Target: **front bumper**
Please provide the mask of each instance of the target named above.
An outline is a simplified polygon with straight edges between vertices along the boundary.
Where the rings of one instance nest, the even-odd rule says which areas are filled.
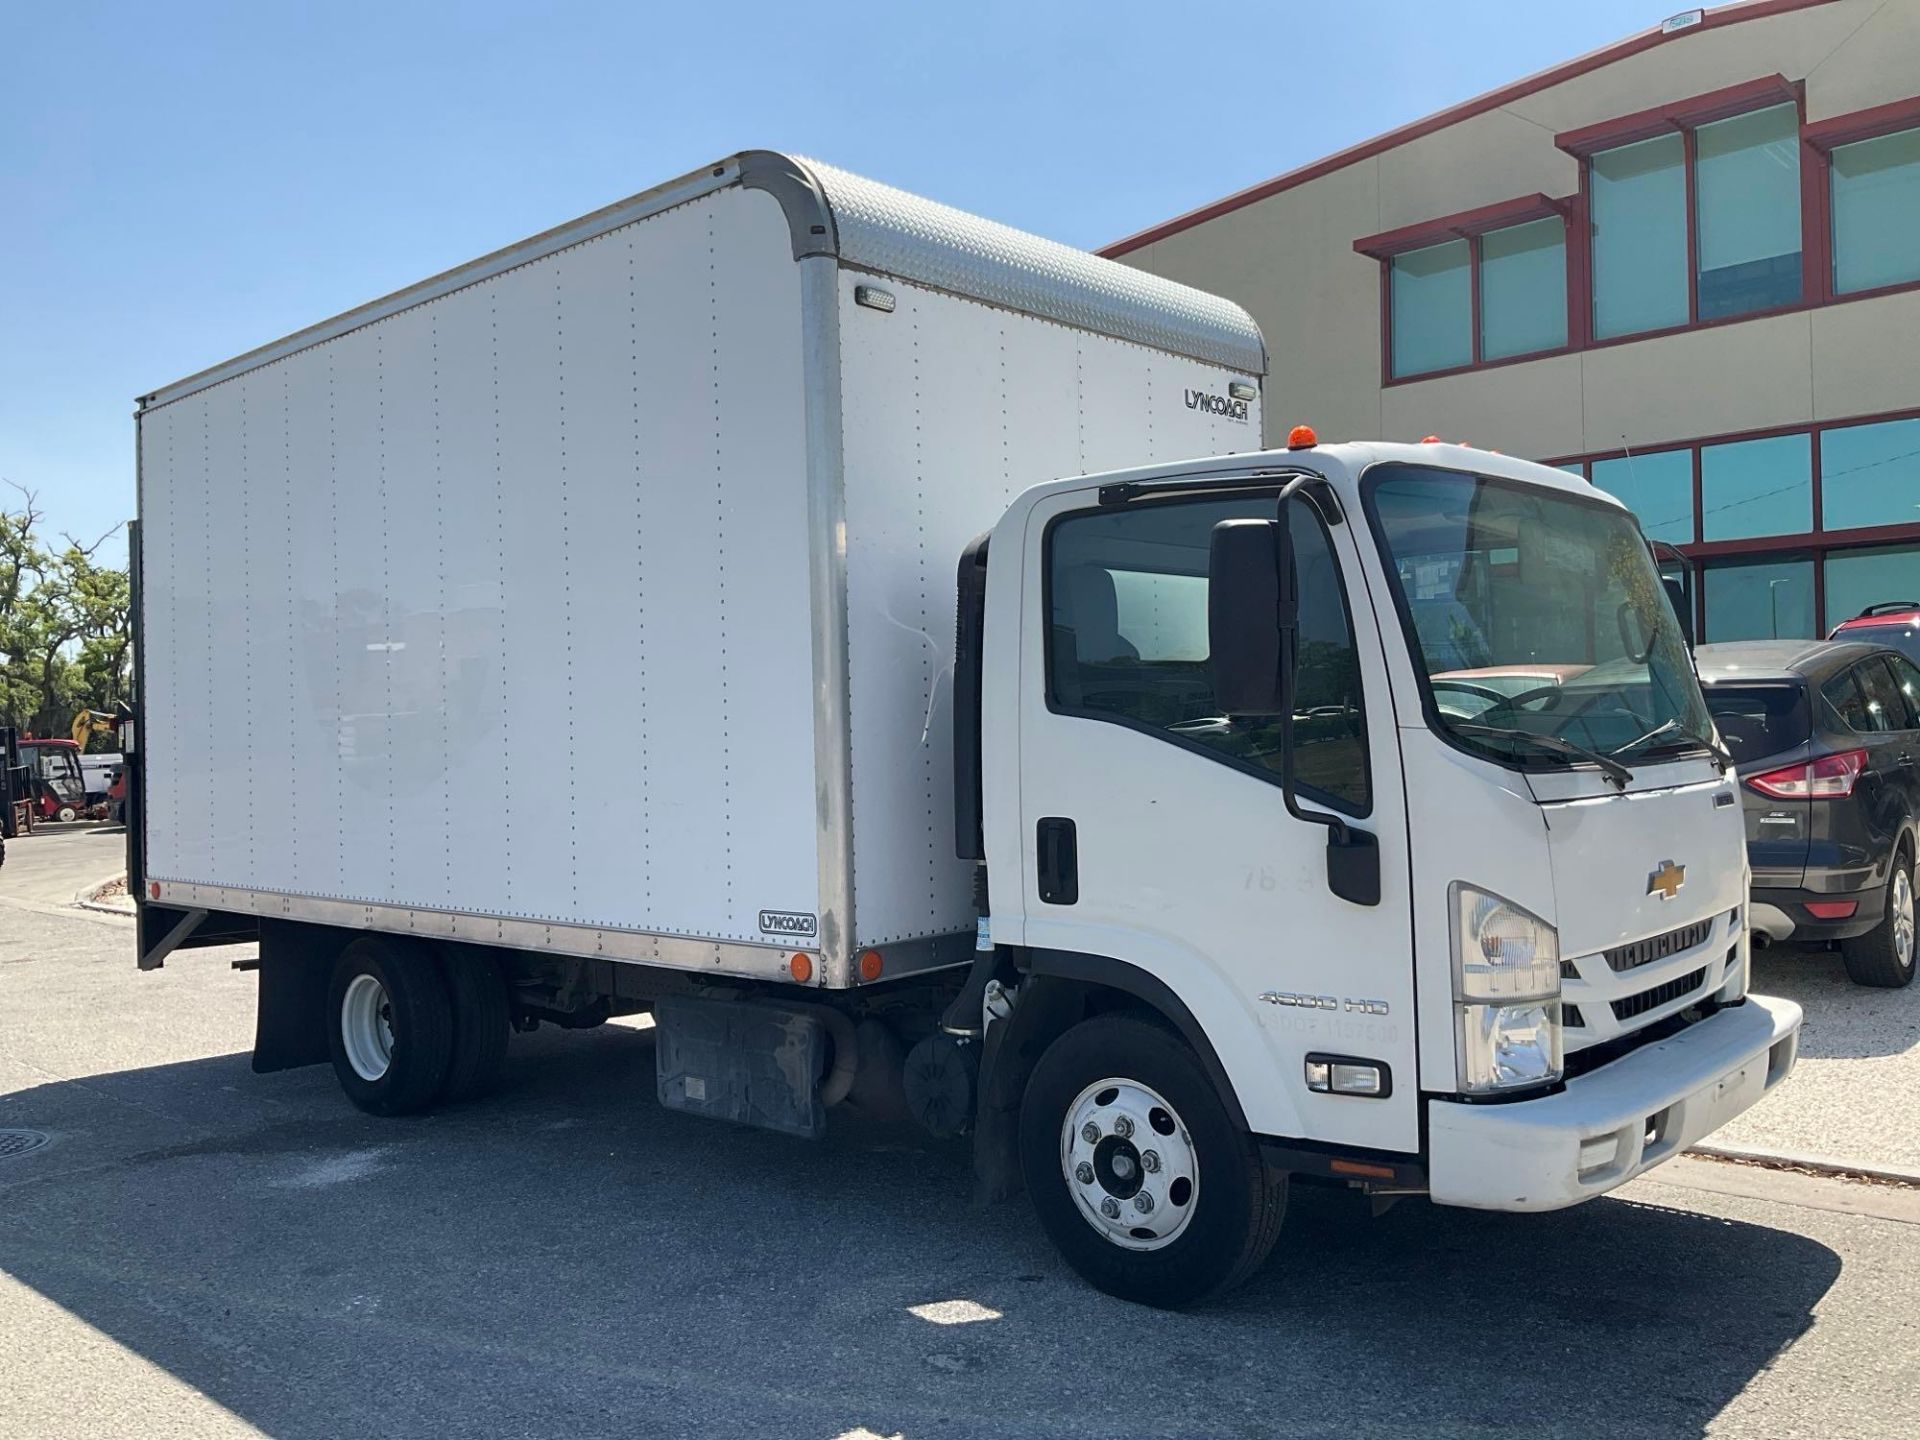
[[[1744,1111],[1784,1078],[1794,1065],[1802,1012],[1791,1000],[1754,996],[1746,1003],[1717,1012],[1669,1039],[1654,1042],[1572,1081],[1551,1097],[1500,1104],[1470,1104],[1435,1099],[1428,1105],[1429,1189],[1435,1203],[1494,1210],[1541,1211],[1562,1208],[1603,1194],[1693,1144]]]

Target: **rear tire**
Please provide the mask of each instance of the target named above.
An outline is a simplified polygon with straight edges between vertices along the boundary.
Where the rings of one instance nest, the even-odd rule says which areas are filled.
[[[1878,988],[1900,988],[1911,984],[1915,976],[1916,907],[1913,852],[1905,839],[1897,848],[1887,886],[1885,913],[1882,922],[1866,935],[1841,942],[1841,953],[1848,976],[1855,984]]]
[[[458,950],[442,951],[441,960],[452,1005],[452,1036],[449,1065],[439,1095],[448,1103],[469,1100],[485,1094],[495,1085],[506,1053],[511,1018],[507,985],[492,956]]]
[[[1025,1090],[1020,1115],[1020,1153],[1025,1180],[1040,1223],[1071,1266],[1094,1287],[1123,1299],[1166,1309],[1185,1306],[1231,1289],[1249,1277],[1272,1251],[1284,1213],[1288,1179],[1267,1165],[1251,1136],[1237,1126],[1198,1059],[1181,1040],[1156,1024],[1125,1016],[1100,1016],[1072,1027],[1044,1052]],[[1098,1146],[1085,1155],[1089,1128],[1100,1133]],[[1150,1209],[1138,1209],[1142,1193],[1152,1200]]]
[[[368,936],[349,943],[337,960],[328,987],[328,1047],[336,1075],[349,1100],[368,1114],[395,1115],[414,1112],[432,1103],[448,1074],[453,1041],[453,1007],[448,987],[432,953],[423,946]]]

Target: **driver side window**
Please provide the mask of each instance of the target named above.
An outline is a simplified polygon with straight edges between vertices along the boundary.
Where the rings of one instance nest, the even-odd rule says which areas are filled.
[[[1278,783],[1281,762],[1278,718],[1255,718],[1230,723],[1218,713],[1208,665],[1208,560],[1212,527],[1221,520],[1272,516],[1272,496],[1148,503],[1063,517],[1052,526],[1047,542],[1049,704],[1056,711],[1140,728]],[[1309,505],[1297,505],[1292,529],[1300,594],[1300,622],[1294,719],[1295,775],[1300,791],[1347,813],[1363,816],[1371,808],[1363,700],[1358,665],[1338,562],[1324,527]]]

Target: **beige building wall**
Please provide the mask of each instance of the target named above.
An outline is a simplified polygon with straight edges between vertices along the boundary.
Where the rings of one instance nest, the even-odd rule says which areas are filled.
[[[1553,458],[1920,405],[1920,293],[1861,300],[1429,379],[1382,385],[1381,264],[1352,250],[1354,239],[1539,192],[1560,198],[1578,190],[1579,162],[1553,145],[1554,134],[1774,74],[1805,83],[1807,119],[1812,122],[1920,95],[1920,0],[1836,0],[1671,36],[1649,49],[1554,84],[1162,238],[1118,258],[1145,269],[1229,296],[1249,308],[1265,332],[1272,358],[1265,410],[1271,444],[1300,420],[1314,424],[1323,438],[1415,439],[1430,432],[1536,458]]]

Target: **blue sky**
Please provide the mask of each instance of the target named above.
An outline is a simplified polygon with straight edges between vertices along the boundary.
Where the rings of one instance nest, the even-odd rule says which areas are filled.
[[[10,7],[0,57],[0,477],[37,489],[54,528],[92,538],[133,511],[133,395],[744,147],[790,148],[1069,243],[1091,247],[1658,21],[1675,0],[1395,0],[1217,5],[976,0],[946,5],[674,5],[477,0],[469,3],[73,0]]]

